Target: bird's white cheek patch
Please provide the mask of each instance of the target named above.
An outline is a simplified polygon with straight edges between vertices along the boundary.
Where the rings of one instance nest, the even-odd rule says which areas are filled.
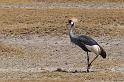
[[[101,51],[99,46],[98,45],[94,45],[92,46],[86,45],[86,47],[89,51],[93,52],[98,55],[98,53],[99,55]]]
[[[71,24],[74,24],[74,22],[71,22]]]

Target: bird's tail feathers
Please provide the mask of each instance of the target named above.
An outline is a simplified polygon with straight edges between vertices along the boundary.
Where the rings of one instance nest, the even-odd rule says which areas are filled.
[[[106,53],[104,49],[100,46],[101,51],[100,55],[104,58],[106,58]]]

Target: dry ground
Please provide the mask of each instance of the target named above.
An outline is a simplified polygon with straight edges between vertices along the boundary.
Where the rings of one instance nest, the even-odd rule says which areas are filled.
[[[33,9],[5,8],[1,8],[0,11],[0,61],[0,81],[3,82],[31,82],[76,82],[74,81],[80,82],[85,81],[90,82],[95,81],[93,82],[106,81],[115,81],[124,82],[124,66],[123,62],[124,52],[123,53],[124,45],[124,17],[124,9],[93,9],[71,8],[69,9],[65,8],[59,9],[61,8],[51,9]],[[69,42],[68,31],[66,27],[67,20],[73,17],[79,18],[77,23],[76,32],[80,34],[84,34],[88,35],[92,37],[96,40],[104,47],[107,52],[107,58],[103,60],[100,56],[94,63],[90,73],[85,73],[86,65],[86,53],[79,48]],[[32,0],[28,1],[23,0],[20,3],[16,0],[0,0],[2,4],[3,3],[7,3],[28,4],[32,4]],[[113,2],[110,0],[102,1],[109,2]],[[58,71],[57,68],[63,69]],[[100,0],[92,0],[96,2]],[[115,2],[120,0],[112,0]],[[95,55],[91,55],[91,59]],[[79,72],[75,72],[76,69]],[[61,0],[58,1],[61,2]],[[63,1],[66,2],[66,0]],[[36,0],[39,1],[41,0]]]

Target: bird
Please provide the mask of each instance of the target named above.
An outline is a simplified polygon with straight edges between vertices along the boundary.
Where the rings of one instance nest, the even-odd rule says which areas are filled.
[[[83,50],[87,53],[87,68],[86,72],[90,72],[89,71],[91,67],[91,64],[97,59],[100,54],[103,59],[107,58],[106,57],[106,52],[94,39],[89,36],[85,35],[76,35],[74,31],[74,30],[76,26],[76,24],[78,20],[76,18],[72,18],[68,20],[67,26],[69,33],[70,41],[81,48]],[[96,55],[90,63],[89,56],[89,52],[93,52],[95,55],[96,53]]]

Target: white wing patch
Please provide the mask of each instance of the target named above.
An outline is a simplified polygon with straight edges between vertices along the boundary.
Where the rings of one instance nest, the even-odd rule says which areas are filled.
[[[89,51],[93,52],[98,55],[101,53],[100,47],[98,45],[88,46],[90,45],[85,45],[85,46]]]

